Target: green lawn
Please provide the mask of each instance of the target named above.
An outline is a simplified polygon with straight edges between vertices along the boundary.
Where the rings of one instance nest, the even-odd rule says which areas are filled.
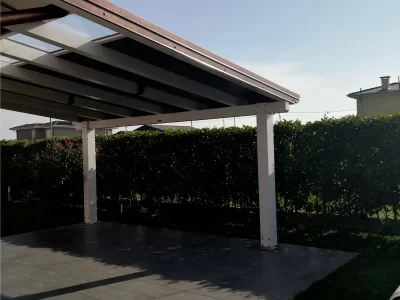
[[[366,232],[344,229],[325,229],[310,227],[286,225],[279,229],[279,242],[286,243],[355,252],[359,253],[358,257],[321,281],[314,284],[306,291],[294,297],[294,300],[322,299],[326,300],[333,299],[353,300],[366,299],[389,299],[400,283],[400,235]],[[120,222],[140,224],[148,226],[196,231],[229,236],[259,239],[259,222],[251,223],[245,221],[241,224],[223,221],[228,219],[221,215],[214,218],[211,212],[206,213],[201,211],[191,212],[185,210],[186,214],[176,209],[161,211],[151,216],[145,216],[134,213],[124,215]],[[205,213],[208,217],[206,221],[203,217]],[[234,219],[240,219],[237,215]]]
[[[354,300],[363,299],[389,299],[393,293],[400,284],[400,235],[395,235],[361,232],[357,232],[345,230],[317,230],[308,228],[294,229],[283,231],[281,235],[286,241],[295,244],[308,245],[341,250],[358,252],[359,256],[351,262],[330,275],[326,278],[320,281],[315,283],[307,290],[294,297],[293,300],[314,299],[350,299]]]

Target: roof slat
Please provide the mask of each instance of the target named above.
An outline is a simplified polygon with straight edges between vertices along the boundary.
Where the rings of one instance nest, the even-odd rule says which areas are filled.
[[[138,85],[134,82],[133,82],[91,69],[65,60],[54,56],[44,51],[7,39],[0,40],[0,51],[3,55],[35,65],[42,67],[67,75],[89,81],[93,83],[102,85],[119,90],[134,94],[138,92]]]
[[[54,118],[76,122],[83,121],[81,120],[83,119],[76,115],[67,114],[63,112],[59,111],[56,112],[45,108],[39,108],[11,102],[2,99],[1,104],[1,108],[4,109],[19,112],[30,114],[32,114],[45,117]]]
[[[0,61],[0,70],[3,75],[8,76],[15,79],[24,81],[54,89],[81,96],[93,98],[97,100],[115,104],[121,106],[127,107],[155,114],[159,114],[163,112],[162,107],[140,100],[119,95],[103,90],[98,89],[82,84],[77,83],[59,78],[12,65]]]
[[[11,40],[4,39],[0,41],[1,45],[0,51],[4,55],[18,60],[54,71],[77,78],[118,90],[129,93],[134,94],[138,93],[138,84],[135,82],[129,81],[122,78],[107,74],[54,56],[46,52]],[[141,96],[155,101],[190,110],[203,109],[207,108],[207,106],[195,102],[178,96],[172,95],[150,87],[146,87],[145,91]]]
[[[61,92],[50,90],[45,88],[32,85],[8,79],[9,78],[1,78],[2,90],[13,92],[28,96],[40,98],[42,99],[56,102],[66,104],[70,103],[71,100],[70,95]],[[72,99],[75,106],[81,107],[112,114],[117,116],[126,117],[133,116],[136,114],[133,110],[124,108],[106,103],[82,97],[74,96]]]
[[[9,29],[58,46],[68,50],[101,62],[124,70],[171,86],[199,96],[205,97],[220,103],[230,106],[245,105],[247,101],[234,96],[217,89],[198,82],[158,67],[98,44],[82,36],[76,34],[60,26],[54,22],[44,23],[32,23],[10,26],[7,28]]]
[[[76,115],[81,117],[99,120],[108,118],[106,114],[90,110],[59,103],[54,102],[32,97],[27,96],[2,90],[1,93],[1,97],[2,101],[6,101],[12,103],[23,105],[28,107],[39,108],[46,108],[47,111],[61,112],[65,113],[69,115]]]

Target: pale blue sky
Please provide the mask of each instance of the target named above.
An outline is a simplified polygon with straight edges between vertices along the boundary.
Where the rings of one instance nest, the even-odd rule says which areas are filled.
[[[248,1],[238,0],[171,0],[167,1],[155,0],[140,1],[124,0],[113,0],[116,4],[191,41],[300,94],[302,99],[299,104],[291,107],[291,113],[281,116],[288,119],[300,119],[304,121],[320,119],[326,111],[331,111],[329,115],[337,117],[355,113],[355,100],[345,97],[349,92],[380,85],[379,76],[390,75],[395,82],[400,74],[400,60],[398,56],[400,41],[398,37],[400,1],[396,0],[381,1],[375,0],[304,1],[293,0],[281,1],[257,0]],[[46,120],[48,119],[1,111],[1,138],[15,138],[15,134],[7,128],[23,123]],[[61,22],[73,25],[76,30],[89,36],[100,35],[106,33],[71,16]],[[201,126],[221,126],[223,121],[197,124]],[[254,119],[248,118],[235,122],[239,124],[254,124]],[[226,124],[233,124],[227,120]]]

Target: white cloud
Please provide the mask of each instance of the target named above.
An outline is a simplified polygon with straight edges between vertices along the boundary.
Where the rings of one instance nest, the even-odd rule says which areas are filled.
[[[337,79],[330,76],[324,76],[306,71],[304,65],[297,63],[278,63],[274,64],[258,63],[259,64],[242,62],[240,65],[294,92],[300,94],[300,103],[290,106],[290,113],[281,115],[283,119],[299,119],[303,121],[311,121],[321,119],[325,112],[331,112],[327,115],[337,117],[355,113],[356,104],[354,100],[345,96],[356,88],[350,86],[348,78]],[[335,112],[340,110],[348,110],[341,112]]]

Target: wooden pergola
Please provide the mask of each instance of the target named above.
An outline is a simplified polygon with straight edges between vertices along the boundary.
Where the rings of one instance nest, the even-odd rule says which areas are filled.
[[[3,0],[1,24],[1,54],[17,61],[1,63],[1,108],[77,122],[75,128],[82,130],[84,178],[84,203],[85,223],[92,224],[97,222],[95,128],[127,126],[257,115],[257,136],[261,247],[274,248],[277,244],[276,200],[274,167],[273,114],[287,112],[290,104],[299,102],[299,95],[241,67],[104,0],[55,0],[50,2],[43,0]],[[67,17],[71,13],[112,30],[114,34],[93,40],[79,34],[57,22],[60,18]],[[17,33],[62,48],[56,51],[48,52],[11,39]]]

